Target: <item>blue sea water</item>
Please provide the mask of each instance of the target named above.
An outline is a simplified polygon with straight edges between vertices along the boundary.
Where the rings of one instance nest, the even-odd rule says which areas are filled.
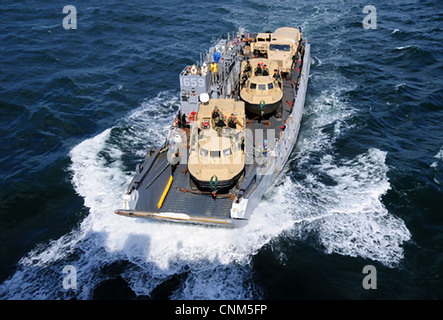
[[[0,7],[0,230],[0,299],[417,299],[443,299],[443,102],[442,85],[443,3],[437,0],[353,1],[273,1],[253,0],[231,1],[99,1],[58,2],[52,1],[3,1]],[[178,107],[178,74],[186,64],[197,62],[200,54],[218,38],[241,27],[252,32],[271,30],[284,26],[300,26],[311,45],[312,65],[302,126],[298,142],[283,175],[266,195],[245,228],[232,230],[165,224],[122,217],[113,214],[147,147],[160,145]],[[77,30],[63,29],[63,6],[70,4],[77,8]],[[374,5],[377,15],[377,29],[363,29],[363,6]],[[377,269],[377,290],[366,290],[362,284],[366,264]],[[77,271],[77,289],[63,289],[64,266],[73,265]]]

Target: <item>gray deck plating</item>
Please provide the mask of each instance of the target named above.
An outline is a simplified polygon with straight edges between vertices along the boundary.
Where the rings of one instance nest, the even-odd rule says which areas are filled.
[[[174,180],[170,190],[159,212],[164,212],[185,213],[200,216],[225,218],[229,218],[230,210],[232,203],[231,198],[224,195],[222,195],[214,200],[211,194],[194,192],[190,189],[189,180],[189,172],[183,173],[187,165],[179,165],[174,175]],[[179,189],[186,189],[188,192],[184,192]]]

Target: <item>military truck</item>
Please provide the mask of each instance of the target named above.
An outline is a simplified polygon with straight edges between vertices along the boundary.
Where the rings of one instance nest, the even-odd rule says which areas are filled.
[[[272,33],[269,31],[265,33],[258,33],[256,37],[254,42],[251,42],[251,52],[253,52],[254,56],[263,57],[265,57],[267,54],[270,42],[272,37]]]
[[[267,53],[267,57],[269,60],[277,62],[279,70],[285,77],[290,77],[291,69],[295,62],[298,57],[298,50],[300,43],[302,39],[302,35],[298,28],[285,27],[276,29],[272,35],[271,40],[268,46]]]

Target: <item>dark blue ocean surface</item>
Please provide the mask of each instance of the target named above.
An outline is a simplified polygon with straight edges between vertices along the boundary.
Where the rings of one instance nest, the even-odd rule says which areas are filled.
[[[443,78],[443,5],[440,0],[414,1],[259,1],[136,1],[76,1],[64,4],[53,1],[3,1],[0,7],[0,244],[0,299],[443,299]],[[178,107],[178,74],[187,63],[193,63],[216,39],[242,27],[251,32],[271,30],[284,26],[300,26],[311,45],[312,64],[304,116],[298,143],[286,167],[286,171],[265,196],[246,227],[235,231],[158,223],[116,216],[114,212],[147,147],[160,145]],[[70,4],[77,8],[77,30],[63,29],[63,6]],[[377,29],[363,28],[363,6],[371,4],[377,9]],[[377,269],[377,289],[367,290],[362,286],[366,264]],[[76,267],[77,288],[64,289],[64,266]]]

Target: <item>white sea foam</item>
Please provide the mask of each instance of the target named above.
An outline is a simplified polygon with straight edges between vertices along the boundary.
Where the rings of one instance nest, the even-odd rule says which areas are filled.
[[[402,244],[410,239],[410,234],[403,221],[389,213],[382,201],[382,197],[391,188],[387,175],[389,169],[385,162],[386,152],[373,148],[353,159],[344,160],[334,152],[332,145],[343,133],[352,128],[348,121],[354,113],[353,109],[343,97],[343,91],[352,90],[352,86],[347,87],[325,89],[306,112],[304,125],[294,161],[304,179],[292,180],[287,176],[279,192],[285,195],[283,199],[275,198],[278,202],[273,205],[279,212],[290,211],[292,216],[289,220],[293,222],[292,232],[297,239],[304,239],[307,234],[316,234],[318,242],[326,253],[336,253],[355,257],[358,256],[378,261],[389,267],[393,267],[399,264],[404,256]],[[325,131],[325,127],[332,125],[334,129]]]
[[[438,174],[440,170],[439,169],[439,165],[443,164],[442,163],[443,157],[443,146],[442,146],[437,154],[433,157],[437,159],[437,160],[433,162],[432,163],[430,166],[434,171],[436,174],[433,179],[437,184],[441,185],[441,179]]]
[[[408,46],[403,46],[395,47],[396,50],[401,50],[413,47],[412,45],[406,45]]]
[[[430,166],[433,168],[437,168],[438,166],[438,162],[442,160],[443,160],[443,146],[442,146],[439,151],[439,152],[433,157],[437,159],[437,160],[433,162]]]
[[[403,82],[404,83],[402,83],[395,85],[395,89],[397,90],[407,87],[407,84]]]
[[[320,67],[322,65],[322,61],[317,56],[313,56],[311,60],[311,65],[316,65],[316,67]]]
[[[396,266],[403,258],[403,250],[401,245],[410,239],[410,234],[403,221],[389,213],[383,204],[381,198],[391,188],[387,176],[388,167],[385,163],[386,153],[377,149],[369,149],[367,153],[362,154],[353,159],[342,162],[336,160],[330,155],[324,156],[320,164],[316,166],[318,174],[309,176],[305,181],[298,182],[298,187],[306,190],[306,198],[300,198],[304,204],[304,208],[308,213],[311,223],[307,225],[304,231],[315,230],[319,241],[327,253],[337,253],[352,256],[358,256],[378,261],[388,266]],[[332,181],[322,182],[319,177],[327,176]],[[314,221],[315,216],[319,218]]]

